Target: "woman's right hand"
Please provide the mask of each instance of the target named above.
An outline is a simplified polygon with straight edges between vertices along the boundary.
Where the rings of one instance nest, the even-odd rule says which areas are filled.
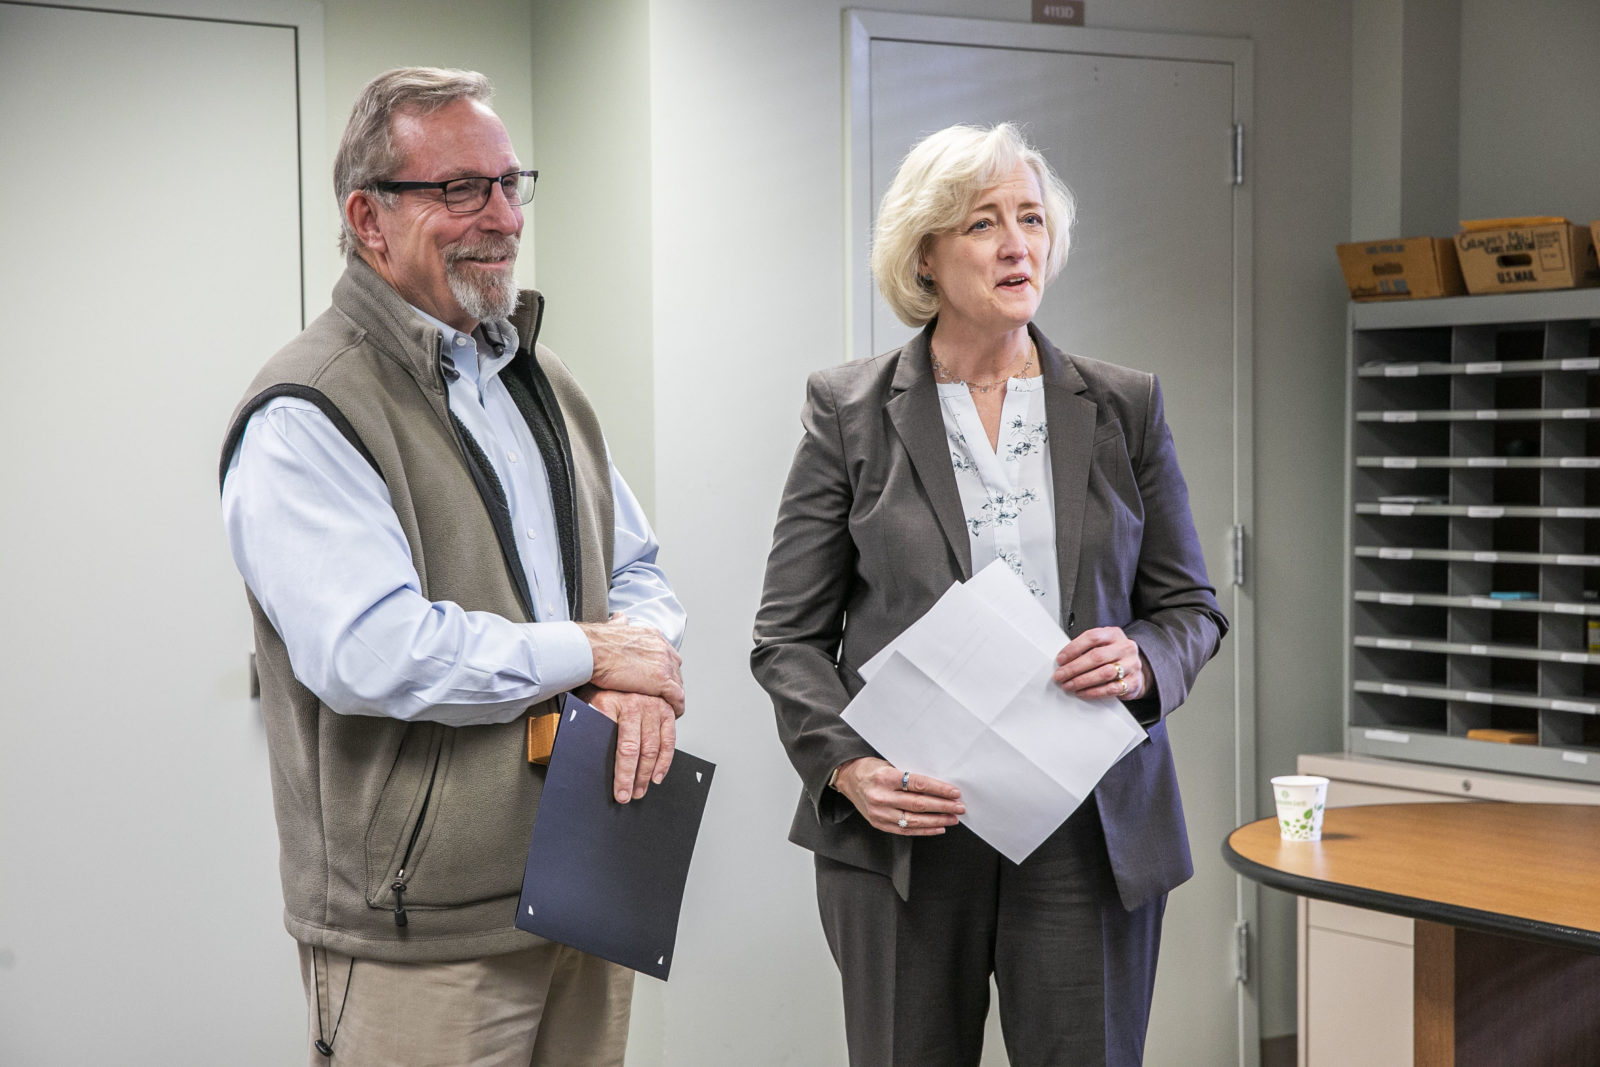
[[[876,757],[861,757],[839,765],[834,787],[846,796],[873,827],[885,832],[908,836],[930,836],[944,833],[966,810],[956,787],[933,777],[914,773],[909,774]]]

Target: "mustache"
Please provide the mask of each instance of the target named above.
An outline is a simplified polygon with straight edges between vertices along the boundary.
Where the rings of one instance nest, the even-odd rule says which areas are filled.
[[[514,235],[488,236],[473,240],[464,240],[445,247],[443,253],[447,264],[452,265],[464,260],[475,260],[516,259],[520,245],[520,238]]]

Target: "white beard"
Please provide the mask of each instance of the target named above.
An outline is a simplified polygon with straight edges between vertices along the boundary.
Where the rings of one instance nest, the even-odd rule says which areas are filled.
[[[453,296],[463,311],[480,322],[504,320],[509,317],[516,305],[519,293],[512,272],[481,272],[459,266],[461,261],[477,258],[507,258],[514,265],[520,241],[515,235],[502,238],[488,238],[472,243],[460,242],[445,249],[447,282]]]

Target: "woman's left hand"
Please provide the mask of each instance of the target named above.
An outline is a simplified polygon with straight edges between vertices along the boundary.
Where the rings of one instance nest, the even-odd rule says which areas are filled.
[[[1117,626],[1090,628],[1072,640],[1056,656],[1057,669],[1052,676],[1064,691],[1089,699],[1109,696],[1127,700],[1137,699],[1145,690],[1145,663],[1135,642]]]

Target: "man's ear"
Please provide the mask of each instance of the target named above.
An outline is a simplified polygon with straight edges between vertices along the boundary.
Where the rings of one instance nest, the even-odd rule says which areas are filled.
[[[350,193],[344,205],[345,217],[350,227],[364,247],[379,252],[386,252],[386,240],[379,224],[376,207],[369,193],[363,190],[355,190]]]

